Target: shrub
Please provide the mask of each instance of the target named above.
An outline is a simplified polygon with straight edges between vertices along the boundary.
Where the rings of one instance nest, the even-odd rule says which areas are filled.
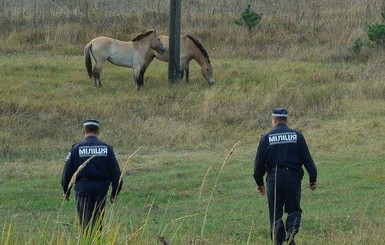
[[[259,24],[262,18],[262,14],[254,13],[256,12],[252,11],[249,4],[246,8],[244,12],[241,14],[241,18],[235,21],[235,24],[241,26],[246,26],[250,34],[251,34],[253,29]]]
[[[364,45],[364,43],[361,38],[357,38],[354,42],[354,43],[351,49],[354,53],[359,53]]]
[[[385,24],[373,23],[375,24],[370,24],[368,27],[367,38],[364,40],[360,38],[357,38],[354,42],[350,50],[357,54],[357,53],[361,52],[362,48],[365,46],[370,46],[373,44],[377,45],[377,47],[385,47]],[[382,12],[381,15],[383,19],[384,22],[385,20],[385,12]]]
[[[379,24],[375,23],[368,26],[369,29],[367,35],[370,41],[371,41],[378,45],[378,46],[385,47],[385,25],[383,24]]]

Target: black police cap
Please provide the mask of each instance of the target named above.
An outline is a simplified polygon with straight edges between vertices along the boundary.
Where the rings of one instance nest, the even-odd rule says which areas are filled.
[[[272,117],[288,117],[288,113],[287,109],[283,108],[275,108],[272,113]]]
[[[100,127],[99,121],[94,119],[88,119],[90,120],[85,120],[83,126],[93,126]]]

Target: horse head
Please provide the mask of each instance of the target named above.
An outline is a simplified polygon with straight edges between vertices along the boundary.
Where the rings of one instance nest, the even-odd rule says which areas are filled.
[[[153,34],[153,38],[151,40],[151,48],[157,52],[157,53],[162,54],[166,51],[166,49],[158,36],[156,32],[156,30],[154,30]]]
[[[213,77],[213,69],[210,62],[204,62],[204,63],[201,67],[201,72],[202,74],[206,79],[210,85],[212,85],[216,82],[215,81]]]

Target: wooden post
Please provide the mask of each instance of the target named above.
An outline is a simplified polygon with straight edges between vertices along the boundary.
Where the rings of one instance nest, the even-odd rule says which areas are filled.
[[[168,72],[169,82],[172,84],[177,82],[181,79],[180,72],[180,44],[181,22],[181,0],[170,0],[170,23],[169,46],[169,61]]]

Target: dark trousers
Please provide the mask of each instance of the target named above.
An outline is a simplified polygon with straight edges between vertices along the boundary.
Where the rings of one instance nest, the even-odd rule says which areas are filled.
[[[86,234],[93,230],[96,226],[100,231],[102,228],[102,221],[106,204],[106,198],[108,190],[108,184],[106,187],[105,183],[100,183],[93,181],[79,181],[76,185],[76,194],[77,212],[79,217],[79,221],[84,233]]]
[[[303,176],[303,172],[298,170],[294,170],[287,168],[274,168],[269,170],[266,178],[267,186],[267,192],[271,230],[271,237],[275,242],[277,244],[282,244],[286,237],[286,232],[292,236],[294,236],[299,230],[301,222],[301,215],[302,211],[300,206],[301,192],[301,181]],[[286,225],[284,225],[283,219],[283,210],[287,214]]]

